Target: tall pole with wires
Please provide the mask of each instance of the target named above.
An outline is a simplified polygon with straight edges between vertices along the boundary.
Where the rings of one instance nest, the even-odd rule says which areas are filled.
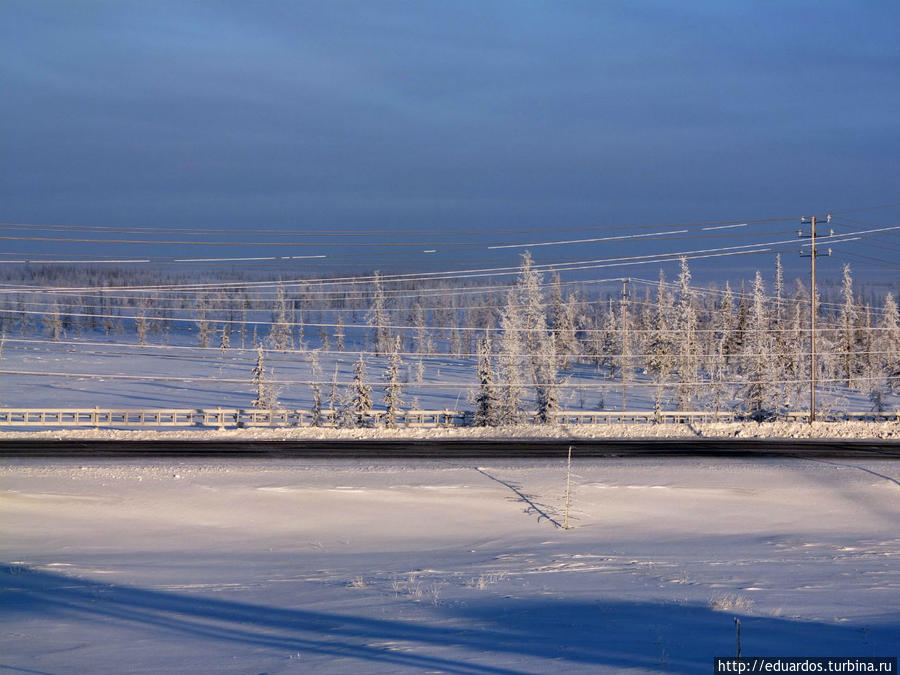
[[[811,424],[815,421],[816,409],[816,380],[817,364],[816,341],[816,319],[817,309],[816,300],[817,296],[816,287],[816,259],[818,255],[816,244],[816,232],[817,216],[810,216],[810,249],[809,256],[811,260],[810,320],[810,404],[809,423]],[[826,215],[826,222],[830,223],[831,215]],[[801,218],[801,222],[805,222],[807,218]],[[802,230],[797,235],[803,236]],[[831,254],[830,248],[827,255]]]
[[[621,367],[622,387],[622,410],[624,413],[627,409],[627,383],[630,365],[628,343],[628,330],[627,315],[628,311],[627,302],[627,284],[630,279],[623,279],[622,284],[622,298],[621,302],[622,324],[622,339],[621,343],[622,363]]]

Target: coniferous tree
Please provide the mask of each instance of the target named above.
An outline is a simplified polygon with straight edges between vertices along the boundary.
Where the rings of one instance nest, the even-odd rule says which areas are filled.
[[[867,396],[872,405],[873,411],[882,412],[886,409],[886,398],[888,391],[888,382],[885,371],[881,367],[881,361],[875,352],[878,342],[873,326],[871,308],[865,307],[865,323],[861,341],[863,349],[861,368],[860,388]]]
[[[632,343],[632,334],[627,328],[630,323],[629,316],[628,301],[627,296],[622,296],[620,303],[620,315],[622,323],[622,331],[620,334],[619,347],[620,353],[618,361],[618,365],[622,384],[623,406],[624,411],[626,402],[626,388],[632,379],[635,362],[634,361]]]
[[[294,314],[293,321],[296,326],[296,342],[294,343],[293,330],[291,333],[291,342],[296,344],[296,349],[305,350],[304,321],[302,308],[297,307],[295,302],[293,314]]]
[[[892,293],[888,293],[884,301],[881,318],[878,323],[877,340],[877,351],[880,355],[881,363],[881,370],[887,379],[888,386],[894,391],[900,390],[900,318],[897,304]]]
[[[343,352],[345,349],[345,342],[344,321],[343,314],[339,312],[338,316],[335,334],[336,342],[336,348],[338,352]]]
[[[396,336],[393,341],[388,368],[385,372],[385,377],[387,381],[384,392],[384,402],[386,410],[385,423],[390,428],[397,428],[397,418],[403,404],[402,397],[402,389],[400,379],[401,366],[402,366],[400,354],[401,350],[401,336]]]
[[[559,409],[559,389],[560,383],[558,379],[558,360],[553,342],[548,340],[541,352],[534,356],[533,363],[533,369],[535,384],[537,422],[543,424],[551,423],[554,412]]]
[[[560,369],[568,372],[570,358],[578,352],[578,342],[576,338],[577,298],[575,293],[570,293],[566,299],[563,298],[560,275],[556,272],[553,277],[551,305],[551,333],[555,348],[560,360]]]
[[[318,354],[316,350],[310,350],[306,355],[309,365],[312,395],[312,406],[311,410],[312,422],[312,426],[317,427],[321,426],[322,422],[321,383],[322,375],[322,369]]]
[[[146,346],[149,327],[149,323],[147,317],[147,312],[149,305],[149,300],[146,298],[142,298],[139,302],[137,316],[136,314],[135,324],[138,341],[139,346]]]
[[[698,378],[700,353],[697,334],[698,322],[694,299],[694,293],[690,286],[691,276],[686,258],[682,258],[679,285],[680,290],[676,311],[677,368],[679,380],[678,392],[679,398],[679,409],[688,410],[697,387],[696,382]]]
[[[761,274],[757,271],[753,286],[746,343],[744,353],[746,383],[743,394],[750,412],[755,418],[760,419],[769,415],[777,410],[778,406],[774,379],[772,355],[773,351],[773,340],[769,329],[770,321],[765,293],[765,287]]]
[[[203,297],[198,298],[197,317],[195,321],[197,327],[198,337],[198,343],[201,348],[207,348],[209,344],[210,322],[208,316],[208,298]]]
[[[492,347],[490,337],[486,334],[479,344],[478,351],[478,370],[479,390],[475,399],[476,407],[474,423],[478,426],[497,426],[499,422],[499,415],[500,401],[494,381],[494,373],[491,360],[492,356]]]
[[[280,282],[276,288],[276,294],[272,318],[272,323],[269,334],[269,342],[272,348],[279,351],[287,351],[290,347],[290,341],[292,337],[292,331],[289,321],[288,308],[284,285]]]
[[[839,318],[839,330],[837,342],[838,356],[838,363],[840,363],[840,371],[839,376],[848,387],[853,386],[853,382],[856,371],[857,352],[856,335],[856,327],[858,316],[853,295],[851,270],[849,264],[844,264],[843,270],[841,295],[843,300]]]
[[[616,366],[619,362],[618,356],[621,352],[620,333],[618,322],[613,306],[613,302],[610,297],[601,329],[596,332],[595,353],[597,368],[608,368],[608,379],[614,379]]]
[[[775,297],[775,305],[773,315],[773,324],[778,325],[782,324],[783,311],[784,289],[783,268],[781,258],[781,253],[776,254],[776,268],[774,285]]]
[[[223,323],[220,334],[220,350],[223,357],[228,349],[230,345],[229,324]]]
[[[719,311],[717,324],[718,332],[718,339],[723,342],[721,346],[726,368],[729,366],[732,358],[736,352],[736,340],[734,336],[734,325],[735,321],[734,312],[734,299],[730,284],[726,281],[725,289],[719,307]]]
[[[354,376],[349,404],[350,410],[355,420],[355,426],[362,427],[368,425],[373,406],[371,396],[371,387],[365,383],[365,362],[361,353],[355,365]]]
[[[410,312],[409,320],[415,330],[415,334],[416,338],[414,348],[416,352],[419,356],[424,356],[432,352],[427,325],[427,314],[418,298],[414,303]]]
[[[257,361],[252,373],[252,383],[256,392],[256,397],[251,404],[256,409],[270,410],[276,408],[278,404],[277,399],[277,392],[274,386],[269,382],[270,376],[265,367],[265,357],[262,343],[260,342],[257,348]]]
[[[513,287],[508,293],[506,306],[502,308],[500,322],[501,332],[498,365],[499,386],[501,390],[501,402],[498,412],[498,419],[501,424],[517,424],[521,421],[522,371],[522,361],[524,357],[524,349],[522,335],[522,319],[517,295]]]
[[[375,351],[378,356],[383,356],[389,353],[391,348],[391,342],[388,324],[385,295],[384,293],[381,273],[377,271],[374,274],[374,289],[372,303],[368,316],[369,324],[374,328],[374,347]]]
[[[570,368],[570,359],[579,355],[579,342],[576,336],[579,306],[578,295],[574,292],[570,292],[554,326],[556,341],[556,349],[561,358],[560,369],[567,372]]]
[[[49,334],[52,341],[60,341],[63,330],[63,324],[58,303],[55,299],[51,304],[49,312],[43,315],[42,320],[44,324],[45,330]]]
[[[652,321],[652,325],[645,348],[647,369],[653,377],[655,388],[654,409],[658,422],[661,418],[661,414],[665,388],[670,374],[676,363],[676,344],[672,341],[670,325],[672,309],[671,298],[665,289],[665,282],[662,270],[660,270],[660,278],[657,297],[657,312]]]
[[[520,306],[522,325],[523,344],[529,357],[531,374],[534,386],[538,421],[546,424],[551,420],[553,411],[558,407],[558,379],[559,365],[554,340],[548,329],[541,293],[542,275],[535,270],[530,253],[526,252],[522,256],[521,270],[516,282],[516,298]]]
[[[339,363],[335,361],[329,396],[329,408],[333,416],[336,416],[338,408],[338,387]]]

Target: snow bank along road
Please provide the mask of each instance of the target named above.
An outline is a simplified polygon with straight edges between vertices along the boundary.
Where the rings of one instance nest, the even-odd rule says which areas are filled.
[[[0,464],[0,508],[3,514],[0,563],[0,673],[370,674],[443,672],[458,675],[509,675],[539,673],[709,673],[713,657],[735,655],[735,616],[741,619],[743,655],[894,656],[900,653],[900,462],[880,459],[664,458],[577,460],[573,466],[570,529],[565,529],[566,460],[397,461],[289,459],[9,459]]]
[[[422,439],[401,440],[391,439],[356,440],[342,439],[316,440],[196,440],[168,439],[124,441],[120,440],[20,439],[0,440],[0,457],[280,457],[354,459],[556,458],[566,454],[569,447],[580,458],[668,456],[847,458],[858,457],[900,459],[900,440],[821,439],[619,439],[607,440],[561,439]]]

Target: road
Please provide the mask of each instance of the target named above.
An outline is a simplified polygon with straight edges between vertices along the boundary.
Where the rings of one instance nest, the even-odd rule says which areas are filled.
[[[152,440],[130,441],[98,440],[7,440],[0,442],[0,458],[117,457],[128,458],[195,457],[325,458],[330,459],[442,459],[475,458],[510,459],[563,457],[572,446],[574,455],[581,458],[636,457],[771,457],[900,459],[900,441],[873,440],[765,439],[678,439],[569,440],[565,439],[511,440],[440,439],[434,440],[299,440],[277,441],[205,440]]]

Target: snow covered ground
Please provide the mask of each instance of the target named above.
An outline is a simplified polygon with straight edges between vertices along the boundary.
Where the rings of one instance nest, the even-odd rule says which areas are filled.
[[[571,530],[563,530],[565,469],[561,462],[393,463],[302,461],[7,461],[0,470],[3,519],[0,671],[37,673],[369,673],[710,672],[712,657],[735,654],[734,617],[741,618],[744,655],[898,655],[900,641],[900,463],[887,461],[648,459],[576,462]]]
[[[156,430],[100,429],[87,428],[75,429],[29,430],[15,429],[0,432],[0,441],[19,439],[143,440],[321,440],[424,439],[486,439],[504,441],[519,439],[629,439],[652,438],[751,438],[870,439],[900,440],[900,422],[844,422],[781,422],[759,423],[752,422],[675,424],[629,424],[623,423],[563,425],[521,425],[509,427],[407,428],[339,429],[307,427],[276,428]]]
[[[74,337],[64,343],[8,337],[0,360],[0,407],[139,408],[248,408],[256,396],[251,375],[256,359],[256,350],[232,348],[223,353],[217,348],[198,349],[187,334],[172,334],[172,344],[140,347],[132,342],[134,336]],[[472,394],[477,390],[477,358],[443,355],[423,358],[421,378],[417,372],[417,359],[404,356],[402,372],[404,409],[435,410],[473,410]],[[266,363],[278,385],[280,405],[292,409],[309,409],[312,403],[311,379],[321,380],[323,405],[328,407],[332,379],[336,376],[339,394],[353,381],[353,368],[359,354],[352,352],[315,352],[322,372],[314,378],[310,352],[267,352]],[[591,365],[574,362],[561,389],[560,407],[574,411],[621,411],[622,383]],[[821,384],[817,391],[817,412],[872,411],[872,404],[862,391],[832,384]],[[646,374],[637,373],[627,388],[627,403],[629,411],[653,411],[655,388]],[[373,387],[372,395],[376,409],[383,409],[384,372],[389,360],[366,353],[367,380]],[[799,411],[808,409],[808,388],[799,382],[792,408]],[[700,387],[693,409],[713,410],[706,387]],[[663,409],[678,410],[674,383],[665,393]],[[883,401],[887,410],[900,410],[900,394],[888,393]],[[722,406],[725,411],[730,403],[744,409],[733,387]],[[534,393],[526,386],[526,399]]]

